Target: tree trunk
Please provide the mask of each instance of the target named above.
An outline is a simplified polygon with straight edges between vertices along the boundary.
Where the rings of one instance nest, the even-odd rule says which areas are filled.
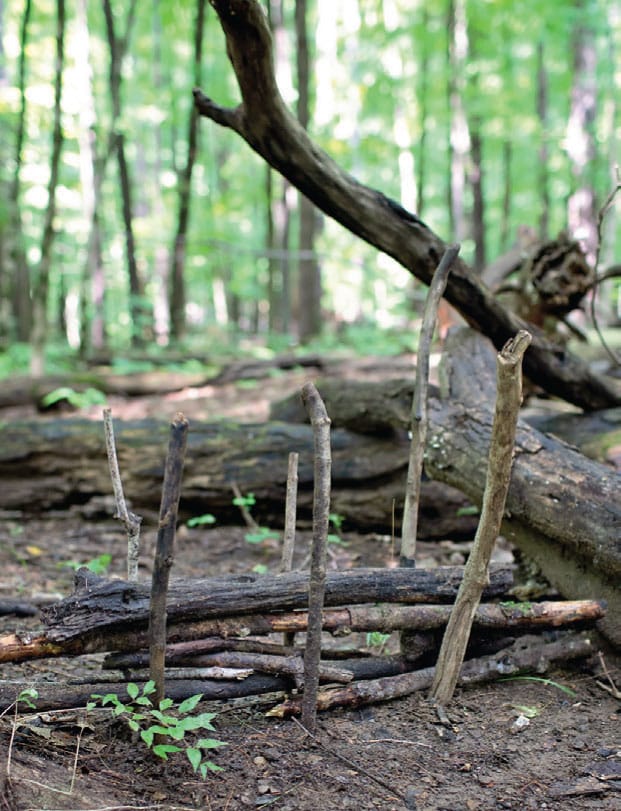
[[[465,0],[449,0],[447,23],[448,38],[448,99],[450,126],[449,147],[449,173],[448,196],[450,220],[450,228],[455,242],[461,243],[466,236],[465,197],[466,163],[470,148],[470,135],[464,105],[465,70],[468,48],[468,41]]]
[[[186,304],[185,285],[185,265],[187,236],[190,213],[192,175],[198,149],[198,115],[194,106],[189,114],[188,129],[188,148],[185,166],[180,174],[179,179],[178,218],[172,256],[172,268],[170,274],[171,289],[169,294],[171,335],[176,341],[184,337],[186,329],[185,308]],[[206,0],[198,0],[194,33],[194,85],[199,86],[201,79],[201,72],[203,37]]]
[[[235,109],[222,108],[197,89],[194,98],[201,114],[236,131],[269,163],[283,174],[320,208],[354,233],[393,257],[418,278],[428,284],[445,248],[444,243],[421,220],[384,195],[361,184],[342,170],[315,145],[287,109],[277,87],[271,60],[271,39],[261,6],[254,0],[212,0],[226,35],[228,51],[242,93],[243,103]],[[621,403],[621,385],[593,374],[586,365],[566,351],[562,353],[537,330],[533,330],[534,340],[524,359],[524,372],[548,391],[588,409],[609,407]],[[453,268],[446,291],[446,299],[459,310],[469,323],[488,336],[499,350],[520,329],[528,327],[524,321],[503,307],[462,261],[458,260]]]
[[[306,343],[321,332],[321,299],[322,293],[321,272],[314,250],[316,213],[313,203],[301,194],[299,200],[299,240],[298,244],[299,254],[298,270],[299,292],[298,298],[299,316],[299,338],[301,343]],[[298,92],[297,113],[298,120],[304,129],[308,130],[310,115],[310,56],[307,32],[307,0],[295,0],[295,18]]]
[[[546,241],[549,237],[550,202],[549,187],[548,149],[549,127],[548,98],[548,77],[545,62],[544,43],[540,40],[537,45],[537,99],[536,110],[539,121],[540,135],[538,182],[538,195],[541,202],[541,210],[539,218],[539,237],[541,241]]]
[[[31,373],[35,376],[43,375],[44,368],[44,355],[47,336],[48,320],[47,313],[49,282],[53,244],[55,235],[54,222],[56,211],[56,190],[58,183],[60,163],[60,157],[63,141],[61,113],[62,79],[64,64],[65,11],[64,0],[57,0],[56,54],[55,59],[54,116],[52,135],[52,150],[50,164],[50,177],[48,185],[48,198],[41,245],[41,256],[33,296],[33,319],[31,337]]]

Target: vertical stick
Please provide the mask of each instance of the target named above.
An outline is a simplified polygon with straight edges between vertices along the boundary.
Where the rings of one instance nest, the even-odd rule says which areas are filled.
[[[138,565],[140,530],[142,518],[128,511],[123,491],[116,449],[112,417],[110,408],[104,408],[103,414],[105,437],[108,460],[116,507],[116,515],[125,527],[128,538],[127,569],[127,580],[132,581],[138,581]]]
[[[446,249],[432,279],[427,295],[418,345],[416,375],[411,417],[411,439],[402,528],[400,563],[401,567],[415,567],[418,514],[422,471],[428,421],[428,385],[430,349],[436,322],[438,305],[446,286],[450,269],[460,250],[459,244]]]
[[[327,537],[329,524],[331,477],[330,421],[324,404],[316,388],[311,382],[302,388],[302,397],[311,419],[314,435],[314,485],[313,508],[313,534],[309,589],[309,610],[306,645],[304,659],[304,691],[302,705],[302,723],[309,732],[314,732],[316,726],[317,696],[319,681],[319,666],[321,651],[322,614],[325,590]]]
[[[522,397],[522,358],[531,341],[531,334],[522,329],[508,342],[497,356],[497,394],[490,446],[489,460],[481,514],[473,547],[464,570],[464,575],[442,642],[430,695],[441,705],[446,705],[452,698],[461,667],[473,620],[484,587],[489,581],[488,567],[493,547],[500,530],[510,479],[518,415]]]
[[[288,458],[288,469],[286,493],[285,516],[285,520],[282,555],[280,568],[280,572],[287,572],[292,570],[292,564],[295,542],[297,502],[298,470],[298,465],[299,453],[291,452]]]
[[[155,683],[155,691],[153,701],[156,707],[164,697],[165,652],[166,642],[166,604],[170,570],[174,561],[176,525],[184,461],[187,442],[188,422],[183,414],[177,413],[172,420],[168,452],[166,461],[153,572],[150,608],[149,628],[150,677]]]
[[[283,545],[280,572],[287,572],[292,570],[295,541],[297,505],[298,469],[299,453],[291,452],[288,458],[288,470],[286,491],[285,520],[283,539]],[[295,638],[295,632],[283,632],[283,645],[288,646],[293,646]]]

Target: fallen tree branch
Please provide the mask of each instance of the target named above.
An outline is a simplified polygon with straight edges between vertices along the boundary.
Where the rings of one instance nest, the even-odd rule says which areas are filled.
[[[194,90],[195,105],[200,114],[238,133],[254,150],[283,175],[317,206],[352,232],[394,258],[427,285],[446,247],[422,220],[379,192],[360,184],[316,146],[286,106],[279,92],[274,74],[271,36],[263,8],[256,0],[211,0],[226,37],[227,50],[241,92],[242,104],[232,109],[222,108],[198,89]],[[537,332],[525,364],[525,373],[546,390],[586,409],[604,408],[621,402],[621,391],[614,381],[594,375],[586,364],[546,340],[542,333]],[[527,324],[500,304],[463,261],[457,260],[446,288],[446,298],[471,324],[490,338],[498,350]]]
[[[175,657],[208,651],[233,649],[286,653],[289,649],[278,645],[276,651],[266,648],[267,643],[246,639],[248,635],[261,636],[273,633],[306,632],[308,619],[307,611],[273,614],[255,614],[168,625],[167,636],[166,663],[175,664]],[[118,631],[113,630],[88,637],[75,636],[63,643],[52,643],[43,633],[36,636],[9,634],[0,637],[0,664],[61,656],[69,656],[108,651],[124,651],[110,658],[110,667],[146,666],[147,654],[128,654],[145,648],[148,644],[146,630],[128,629]],[[586,600],[560,602],[480,604],[475,615],[474,629],[504,631],[589,624],[601,619],[606,613],[602,602]],[[448,622],[451,605],[386,605],[354,605],[324,610],[322,628],[328,633],[369,632],[376,631],[386,633],[402,629],[419,630],[441,629]]]
[[[458,683],[462,686],[490,681],[533,670],[540,674],[552,663],[586,657],[593,653],[592,641],[586,636],[575,636],[571,639],[565,638],[555,642],[543,643],[537,638],[523,638],[516,644],[493,655],[465,662],[461,669]],[[428,689],[432,684],[435,668],[431,667],[409,673],[385,678],[355,682],[344,688],[319,692],[317,710],[322,711],[345,706],[351,708],[405,696],[417,691]],[[270,710],[267,715],[281,718],[301,713],[301,701],[297,698],[291,698]]]
[[[308,603],[308,573],[293,572],[268,576],[251,573],[194,580],[182,579],[171,582],[167,610],[168,624],[261,611],[285,610],[305,607]],[[100,578],[87,569],[79,569],[75,576],[76,589],[73,595],[41,611],[47,627],[46,635],[51,642],[58,642],[119,630],[123,627],[135,629],[145,625],[149,615],[149,588],[143,584]],[[433,603],[454,600],[463,572],[463,567],[439,567],[433,570],[389,569],[357,569],[327,573],[326,579],[325,604],[330,606],[369,602]],[[497,566],[492,572],[486,596],[505,594],[512,583],[510,567]]]

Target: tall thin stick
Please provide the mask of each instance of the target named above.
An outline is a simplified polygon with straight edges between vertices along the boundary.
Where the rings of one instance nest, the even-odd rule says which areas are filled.
[[[164,697],[165,651],[166,643],[166,605],[170,570],[174,561],[176,525],[188,431],[188,421],[183,414],[177,413],[172,420],[168,452],[166,461],[152,581],[149,624],[150,677],[155,683],[154,703],[156,707]]]
[[[446,249],[431,281],[426,299],[418,346],[416,374],[411,416],[411,439],[402,528],[400,563],[401,567],[415,567],[415,561],[419,504],[424,453],[428,423],[428,383],[431,345],[436,323],[438,306],[445,289],[452,264],[459,254],[460,245],[453,245]]]
[[[285,522],[283,540],[283,545],[280,569],[281,572],[292,571],[292,565],[295,542],[297,503],[298,471],[298,466],[299,454],[291,451],[288,458],[288,470],[286,491],[285,514]]]
[[[124,496],[117,456],[112,418],[110,408],[105,408],[103,412],[104,428],[108,461],[116,507],[116,517],[122,522],[126,530],[128,538],[127,569],[127,580],[132,581],[138,581],[138,565],[141,517],[128,510]]]
[[[316,725],[317,701],[321,647],[322,614],[325,590],[327,537],[329,524],[331,481],[330,421],[324,403],[313,383],[307,383],[302,390],[302,397],[309,414],[314,434],[314,485],[313,508],[313,532],[309,590],[309,610],[307,636],[304,660],[304,691],[302,705],[302,723],[309,732],[314,732]]]
[[[430,695],[441,705],[446,705],[452,698],[459,674],[473,621],[484,587],[489,581],[488,569],[492,551],[500,530],[510,479],[517,422],[522,396],[522,358],[531,341],[531,334],[522,329],[505,345],[497,357],[497,395],[490,447],[489,460],[481,516],[472,550],[464,570],[464,576],[442,642]]]

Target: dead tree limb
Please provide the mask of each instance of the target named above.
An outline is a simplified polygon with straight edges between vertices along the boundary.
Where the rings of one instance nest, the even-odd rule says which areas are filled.
[[[451,700],[463,661],[473,620],[488,576],[488,569],[493,549],[500,531],[510,479],[518,415],[522,399],[522,358],[532,339],[528,332],[522,331],[504,347],[497,357],[497,393],[485,487],[480,520],[473,547],[465,568],[464,575],[442,642],[431,692],[433,698],[444,706]]]
[[[575,636],[571,640],[566,638],[557,642],[543,643],[538,638],[522,639],[511,648],[502,650],[494,655],[464,662],[460,672],[459,685],[482,683],[531,670],[541,673],[553,662],[564,661],[587,657],[593,653],[593,647],[588,636]],[[431,667],[409,673],[385,678],[354,682],[344,688],[320,692],[317,707],[319,711],[345,706],[351,708],[404,696],[430,687],[436,670]],[[300,714],[301,708],[300,699],[292,698],[270,710],[267,715],[280,718]]]
[[[273,66],[272,40],[263,8],[257,0],[211,0],[226,37],[226,47],[242,95],[242,103],[235,108],[223,108],[196,88],[194,92],[195,104],[200,114],[236,132],[260,155],[322,210],[356,235],[393,257],[427,285],[446,247],[421,219],[381,193],[357,182],[315,145],[285,105],[277,86]],[[585,364],[567,352],[562,353],[540,333],[536,333],[525,366],[525,374],[548,391],[589,410],[621,403],[621,392],[614,382],[593,374]],[[498,350],[514,335],[528,325],[500,304],[463,261],[457,260],[446,290],[446,299],[458,309],[471,325],[490,337]]]

